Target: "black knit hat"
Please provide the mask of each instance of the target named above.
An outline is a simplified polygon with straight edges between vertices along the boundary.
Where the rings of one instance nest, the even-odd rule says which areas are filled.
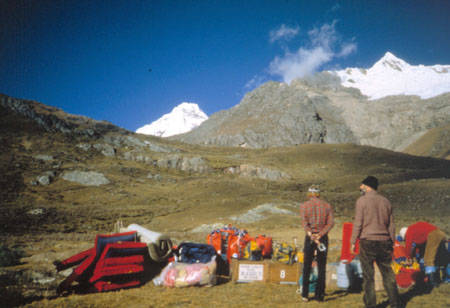
[[[362,181],[362,185],[363,184],[372,188],[375,190],[377,190],[378,186],[378,179],[376,177],[372,176],[368,176]]]

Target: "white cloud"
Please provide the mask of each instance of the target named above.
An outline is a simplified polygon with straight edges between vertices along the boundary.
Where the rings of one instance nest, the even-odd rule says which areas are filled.
[[[356,43],[346,43],[341,46],[341,50],[338,54],[337,56],[340,57],[344,57],[356,51],[357,50],[357,46]]]
[[[309,31],[308,32],[309,37],[310,41],[313,46],[321,46],[327,49],[331,49],[338,39],[335,28],[336,21],[332,21],[334,22],[331,24],[324,24],[319,28],[316,27]]]
[[[290,27],[285,26],[287,25],[282,24],[279,29],[270,31],[269,35],[270,37],[269,39],[270,43],[274,43],[275,41],[282,40],[288,41],[289,40],[296,36],[299,32],[299,28],[298,26],[294,28]]]
[[[289,83],[296,78],[300,78],[318,71],[320,67],[329,62],[335,58],[344,57],[349,55],[357,50],[357,44],[353,42],[349,43],[342,41],[339,34],[335,29],[336,21],[334,21],[330,24],[324,24],[320,27],[316,27],[308,32],[308,41],[305,47],[301,47],[295,52],[286,51],[282,57],[277,57],[269,64],[269,74],[281,76],[284,82]]]
[[[289,83],[294,79],[306,76],[315,72],[322,64],[330,61],[333,56],[331,52],[320,46],[312,49],[306,49],[300,48],[297,52],[292,54],[291,53],[285,54],[283,58],[277,57],[270,63],[269,70],[271,74],[282,76],[284,82]]]

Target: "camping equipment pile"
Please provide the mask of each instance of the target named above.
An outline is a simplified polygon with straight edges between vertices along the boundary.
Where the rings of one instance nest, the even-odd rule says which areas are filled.
[[[100,292],[140,286],[151,280],[158,286],[175,287],[214,285],[223,277],[225,281],[246,282],[257,281],[296,284],[302,281],[301,272],[304,254],[298,250],[296,243],[292,245],[285,242],[274,244],[271,237],[263,235],[251,237],[247,231],[229,225],[212,231],[206,238],[207,244],[183,242],[178,247],[173,245],[168,236],[149,230],[133,223],[126,228],[120,227],[116,229],[118,233],[96,236],[94,247],[55,264],[58,272],[75,266],[74,270],[59,286],[57,290],[58,294],[73,290],[81,292]],[[357,241],[355,250],[351,251],[350,241],[353,225],[347,222],[343,224],[341,254],[339,263],[329,263],[327,274],[327,285],[335,283],[338,288],[350,291],[360,291],[362,283],[362,270],[358,255],[359,246]],[[409,263],[404,247],[396,240],[394,247],[394,255],[392,265],[398,286],[404,289],[425,280],[418,262]],[[375,289],[380,291],[383,287],[380,273],[375,265]],[[317,275],[313,262],[312,274],[309,278],[312,283],[310,292],[314,292],[314,281]]]
[[[232,258],[239,259],[254,260],[252,261],[261,260],[264,258],[270,258],[272,255],[272,238],[264,235],[260,235],[255,238],[251,237],[246,230],[241,230],[238,228],[229,225],[222,228],[213,230],[207,237],[206,240],[209,245],[213,246],[217,253],[219,255],[230,264]]]

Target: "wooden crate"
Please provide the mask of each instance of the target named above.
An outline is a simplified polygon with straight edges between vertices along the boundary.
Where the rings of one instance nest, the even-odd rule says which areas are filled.
[[[274,262],[270,262],[269,268],[270,274],[269,282],[283,284],[298,284],[299,279],[302,275],[303,263],[295,263],[291,265],[280,263]]]
[[[232,259],[231,264],[231,275],[232,281],[237,282],[269,282],[269,261],[253,261]]]

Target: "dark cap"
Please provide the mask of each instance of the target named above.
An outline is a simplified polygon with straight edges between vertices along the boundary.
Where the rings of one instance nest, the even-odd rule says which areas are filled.
[[[377,190],[378,186],[378,179],[376,177],[372,176],[368,176],[362,181],[362,185],[363,184],[370,187],[375,190]]]

